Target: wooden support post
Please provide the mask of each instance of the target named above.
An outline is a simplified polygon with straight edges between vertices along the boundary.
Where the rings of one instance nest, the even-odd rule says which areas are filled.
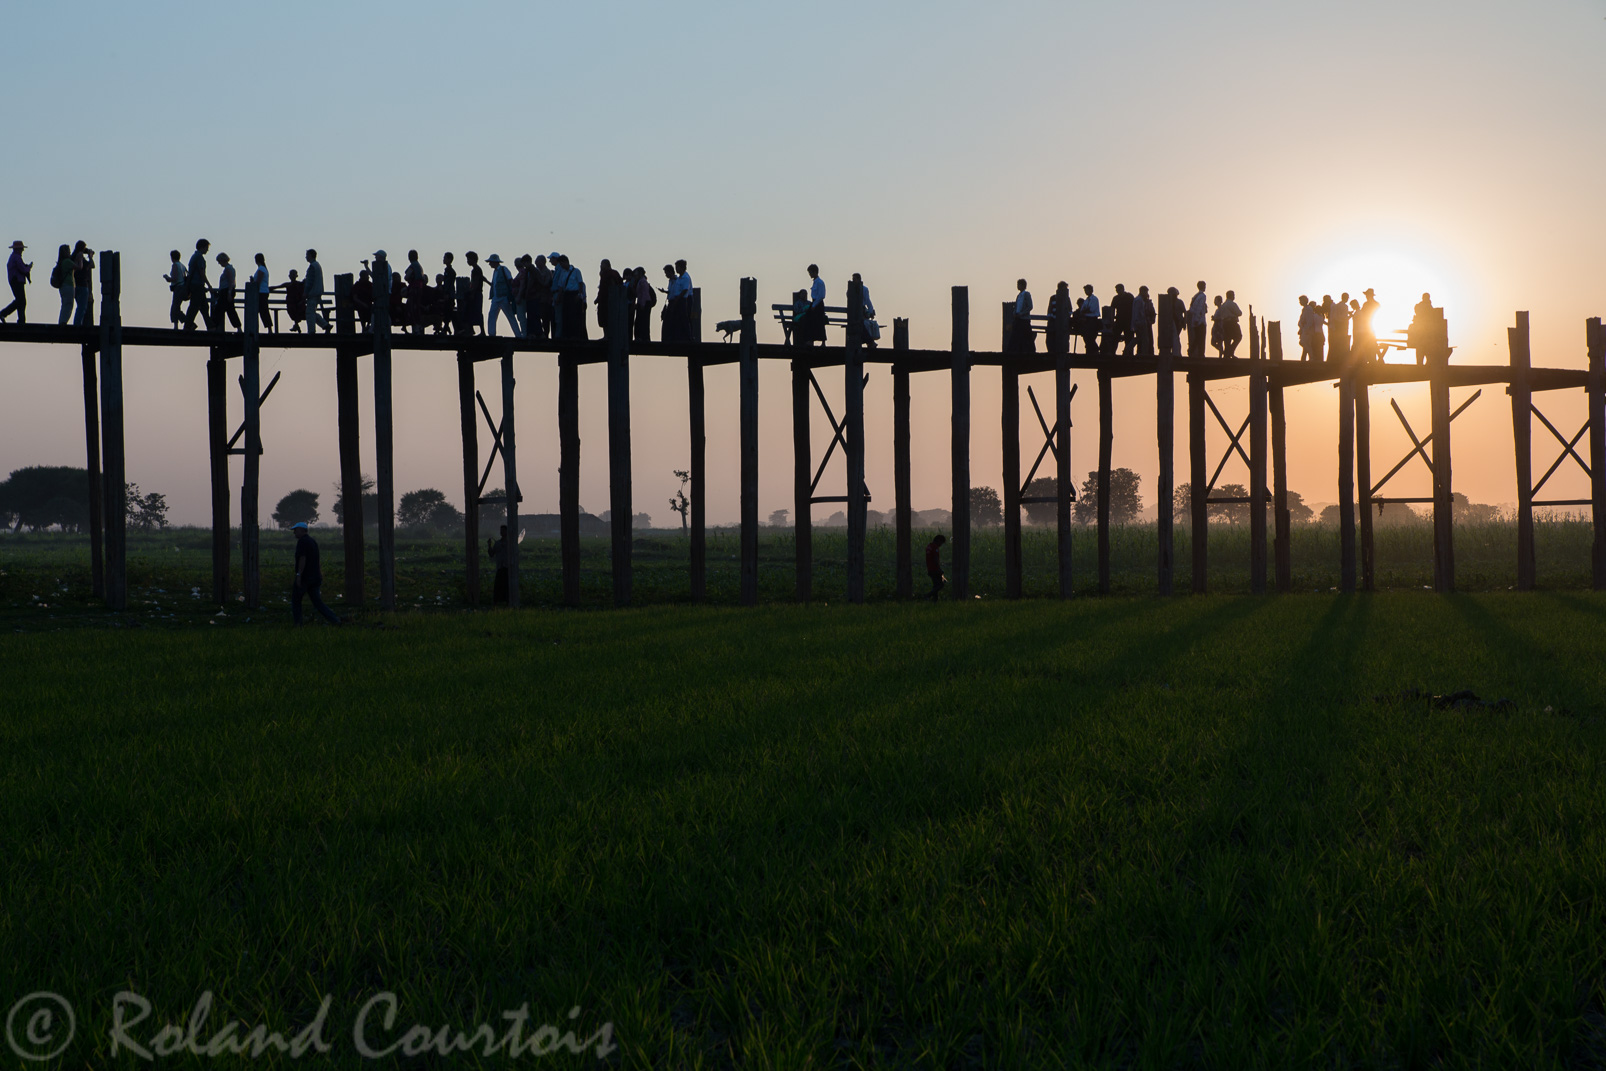
[[[1536,577],[1533,513],[1531,416],[1532,406],[1530,373],[1531,361],[1528,311],[1518,311],[1516,315],[1516,327],[1507,330],[1512,379],[1509,393],[1511,397],[1517,492],[1517,553],[1516,586],[1519,591],[1530,591],[1535,587]]]
[[[105,535],[105,586],[107,607],[115,611],[125,610],[127,603],[126,542],[126,480],[122,356],[122,330],[120,310],[120,255],[113,251],[103,251],[100,258],[102,301],[100,339],[100,403],[103,460],[102,464]]]
[[[507,534],[505,545],[507,568],[507,606],[515,610],[520,607],[519,564],[520,498],[517,474],[515,420],[515,379],[512,350],[507,349],[501,359],[502,402],[501,451],[503,462]],[[613,307],[622,314],[622,295],[613,298]],[[628,487],[625,496],[628,503]]]
[[[1156,420],[1158,475],[1156,492],[1157,502],[1158,550],[1157,557],[1157,583],[1159,594],[1170,597],[1174,592],[1174,371],[1174,355],[1168,347],[1162,347],[1157,357],[1156,382]],[[1166,307],[1170,316],[1172,306],[1168,301]],[[1172,330],[1167,321],[1162,330]]]
[[[1113,441],[1113,411],[1110,373],[1102,370],[1098,373],[1099,407],[1099,449],[1096,488],[1097,499],[1096,506],[1098,574],[1098,586],[1100,594],[1108,594],[1110,589],[1110,526],[1111,456]],[[1111,326],[1108,348],[1114,350],[1114,332]]]
[[[701,287],[693,287],[688,299],[688,312],[687,310],[689,338],[694,344],[703,342],[701,291]]]
[[[1267,380],[1266,363],[1259,357],[1259,339],[1251,315],[1252,347],[1249,399],[1250,409],[1250,580],[1252,594],[1265,594],[1267,590],[1267,424]]]
[[[702,359],[696,355],[687,358],[690,456],[689,547],[690,591],[693,601],[702,602],[706,596],[706,482],[706,416],[704,370]]]
[[[579,490],[581,442],[579,432],[578,403],[578,359],[574,353],[559,352],[558,420],[560,443],[560,544],[564,606],[579,607],[581,599],[579,524]]]
[[[799,345],[791,362],[794,465],[794,514],[796,599],[801,602],[809,602],[812,596],[812,465],[810,431],[810,371],[807,346]]]
[[[365,592],[364,511],[360,451],[360,411],[357,351],[353,346],[336,343],[337,415],[345,581],[345,602],[352,611],[363,607]],[[349,338],[355,335],[355,316],[351,298],[353,276],[348,273],[334,276],[337,335]]]
[[[865,598],[865,539],[867,523],[867,507],[865,485],[864,384],[862,339],[863,307],[862,283],[850,281],[848,286],[846,340],[844,350],[844,425],[846,481],[847,557],[846,598],[849,603],[862,603]]]
[[[227,412],[227,368],[225,350],[213,346],[207,366],[208,400],[208,432],[211,468],[213,599],[220,606],[227,604],[230,575],[231,544]]]
[[[1357,363],[1354,399],[1355,428],[1356,476],[1358,491],[1359,552],[1360,560],[1360,589],[1369,592],[1375,590],[1375,542],[1373,504],[1371,492],[1369,383],[1365,365]]]
[[[260,459],[262,454],[260,411],[261,384],[259,335],[256,330],[256,290],[251,288],[245,311],[250,330],[243,331],[242,389],[244,396],[244,458],[240,521],[241,527],[242,590],[246,609],[259,609],[261,592],[260,551]]]
[[[1022,547],[1020,489],[1019,373],[1006,354],[1001,370],[1001,426],[1005,584],[1005,598],[1019,598],[1022,594]]]
[[[910,373],[908,367],[895,359],[893,370],[895,523],[896,553],[896,592],[899,599],[910,599],[913,593],[910,419]],[[906,353],[909,347],[908,319],[895,318],[893,324],[893,345],[895,353]]]
[[[1453,539],[1453,504],[1449,393],[1447,370],[1449,354],[1444,350],[1428,354],[1429,382],[1431,399],[1434,511],[1435,591],[1449,593],[1455,591],[1455,569]]]
[[[758,363],[756,353],[756,278],[742,278],[740,287],[741,337],[739,359],[740,427],[741,605],[756,606],[758,599],[758,487],[759,479],[758,456],[759,433],[758,398]],[[700,325],[700,292],[693,290],[693,314]],[[700,326],[694,332],[694,339],[700,341]]]
[[[953,535],[952,539],[953,597],[959,599],[969,598],[970,538],[970,372],[968,287],[956,286],[952,288],[952,364],[951,373],[952,395],[951,452]]]
[[[1056,361],[1055,398],[1055,426],[1057,430],[1054,446],[1056,481],[1056,531],[1059,598],[1070,599],[1075,594],[1072,555],[1072,495],[1074,487],[1070,466],[1070,400],[1071,394],[1069,352],[1059,354]],[[1062,319],[1061,327],[1066,329],[1066,321]]]
[[[457,353],[465,509],[464,514],[465,590],[468,605],[478,607],[480,603],[480,561],[479,528],[477,417],[475,411],[475,375],[473,358],[466,350]]]
[[[1340,547],[1340,590],[1344,593],[1353,593],[1356,587],[1355,495],[1354,484],[1354,378],[1348,369],[1340,369],[1337,386],[1339,403],[1338,438],[1338,480]]]
[[[96,366],[96,346],[84,345],[81,351],[82,385],[85,422],[86,466],[88,489],[92,592],[93,597],[104,599],[106,593],[103,539],[104,519],[101,471],[101,447],[98,376]],[[227,547],[226,510],[225,504],[225,552]]]
[[[1588,359],[1587,395],[1590,431],[1591,514],[1594,531],[1592,550],[1592,577],[1594,590],[1606,590],[1606,327],[1599,316],[1586,321],[1586,340]]]
[[[607,299],[605,334],[607,344],[611,534],[611,556],[614,606],[625,607],[631,605],[633,580],[633,508],[631,418],[631,392],[625,295],[622,282],[611,286]]]
[[[373,268],[374,302],[372,325],[376,463],[377,531],[381,607],[386,610],[395,610],[395,524],[394,435],[390,303],[391,271],[387,261],[376,261]],[[510,570],[510,605],[518,605],[512,599]],[[516,539],[516,531],[510,527],[510,536]]]
[[[1190,477],[1192,592],[1203,595],[1207,589],[1208,542],[1208,502],[1205,413],[1205,381],[1200,373],[1190,371],[1187,378],[1189,393]]]
[[[1285,592],[1291,590],[1291,528],[1287,494],[1287,444],[1283,386],[1280,379],[1269,387],[1269,407],[1270,411],[1275,531],[1274,550],[1276,591]],[[1280,322],[1274,321],[1267,324],[1267,342],[1270,361],[1280,363],[1283,359]]]

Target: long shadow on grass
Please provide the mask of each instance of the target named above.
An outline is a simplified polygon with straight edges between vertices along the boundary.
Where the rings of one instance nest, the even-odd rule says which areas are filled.
[[[1488,652],[1500,660],[1503,675],[1513,680],[1538,680],[1564,694],[1549,697],[1577,703],[1597,694],[1569,668],[1575,663],[1557,651],[1540,646],[1528,633],[1518,631],[1490,611],[1481,600],[1465,594],[1457,594],[1446,597],[1446,604],[1468,625],[1487,637]],[[1537,705],[1540,696],[1518,697],[1518,703],[1526,706]],[[1528,597],[1540,599],[1553,596],[1532,595]]]

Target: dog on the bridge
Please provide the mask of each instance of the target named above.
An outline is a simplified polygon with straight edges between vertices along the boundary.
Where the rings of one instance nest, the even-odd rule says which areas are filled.
[[[732,340],[732,336],[740,331],[743,325],[742,320],[728,320],[718,322],[715,326],[715,330],[724,334],[724,341],[728,342]]]

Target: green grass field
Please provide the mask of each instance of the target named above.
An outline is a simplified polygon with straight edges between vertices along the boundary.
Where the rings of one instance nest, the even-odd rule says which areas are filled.
[[[507,1011],[589,1043],[607,1026],[613,1066],[669,1068],[1266,1067],[1592,1067],[1606,1065],[1606,681],[1599,669],[1606,597],[1586,592],[1159,597],[739,608],[675,606],[669,565],[651,607],[619,612],[367,613],[346,628],[289,629],[281,614],[193,604],[184,575],[206,584],[204,541],[131,552],[138,609],[113,617],[81,597],[71,541],[6,541],[0,589],[0,808],[7,833],[0,889],[0,1004],[48,990],[73,1002],[77,1034],[51,1066],[147,1066],[111,1049],[116,994],[136,992],[153,1010],[124,1035],[154,1051],[182,1035],[203,992],[214,997],[198,1045],[234,1021],[290,1035],[325,1016],[326,1064],[369,1067],[352,1032],[381,1052],[414,1025],[507,1036]],[[452,544],[404,544],[404,594],[451,599]],[[597,1065],[595,1052],[488,1056],[419,1056],[407,1066]],[[1441,708],[1408,693],[1463,690],[1509,705]],[[590,547],[593,602],[606,598],[605,548]],[[768,547],[765,592],[783,598],[782,565]],[[29,599],[58,573],[68,592]],[[538,566],[528,592],[541,597],[553,582]],[[174,1066],[214,1066],[218,1060],[179,1054]]]

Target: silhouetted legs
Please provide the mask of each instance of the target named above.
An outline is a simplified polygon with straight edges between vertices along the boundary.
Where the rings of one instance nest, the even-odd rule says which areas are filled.
[[[14,298],[13,302],[0,312],[0,320],[4,320],[15,310],[19,324],[26,323],[26,300],[25,289],[23,285],[13,284],[11,288]]]
[[[303,588],[299,583],[292,583],[292,594],[293,623],[298,626],[303,625],[303,608],[302,603],[304,595],[310,599],[313,606],[330,624],[340,625],[339,617],[321,600],[321,584]]]

